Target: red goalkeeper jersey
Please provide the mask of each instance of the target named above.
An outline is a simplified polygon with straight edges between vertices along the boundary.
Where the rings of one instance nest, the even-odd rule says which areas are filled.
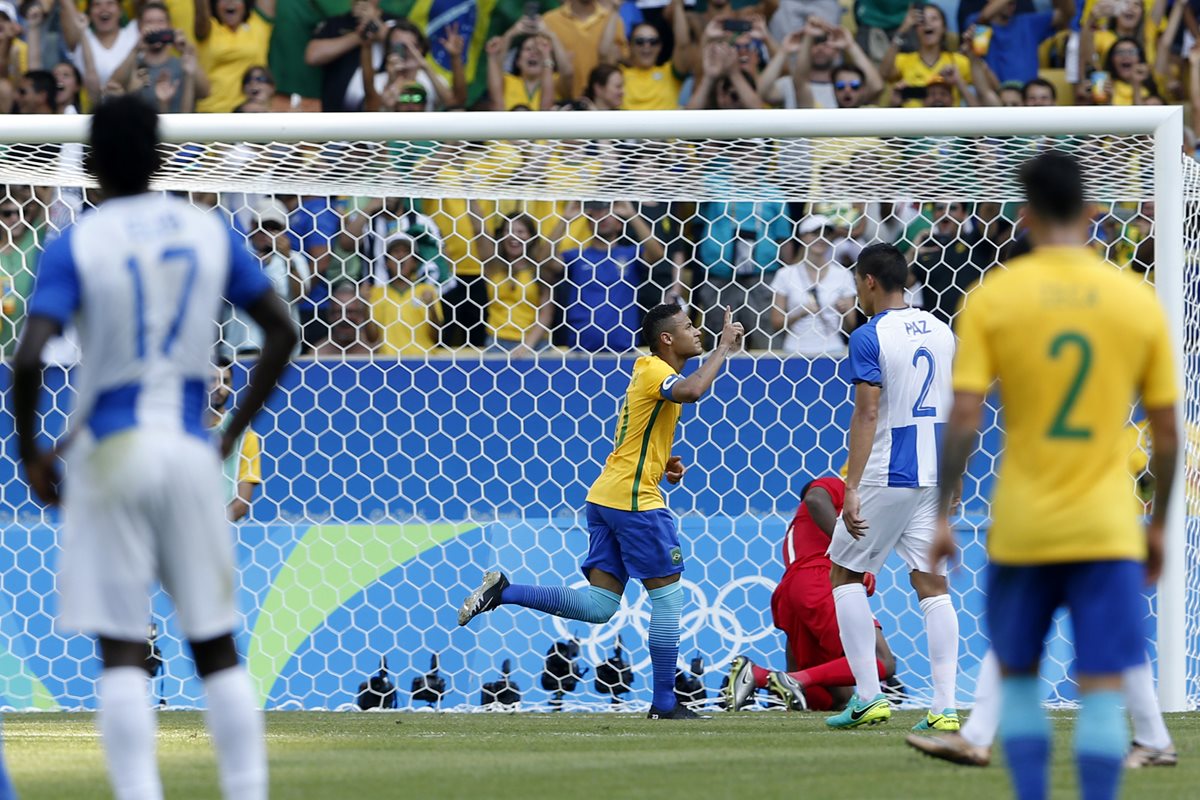
[[[807,507],[802,500],[786,533],[782,549],[782,558],[786,570],[793,567],[822,566],[828,569],[832,565],[826,554],[830,541],[829,535],[822,531],[811,517]],[[836,513],[840,515],[844,504],[845,484],[840,477],[825,477],[814,480],[805,486],[802,492],[802,498],[811,488],[820,488],[827,491],[832,500]]]

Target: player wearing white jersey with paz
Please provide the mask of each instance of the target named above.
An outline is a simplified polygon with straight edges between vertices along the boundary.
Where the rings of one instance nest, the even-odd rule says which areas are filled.
[[[887,721],[892,712],[878,680],[873,619],[863,584],[863,573],[878,573],[893,548],[906,563],[924,615],[934,691],[932,709],[915,729],[957,730],[959,726],[954,698],[957,668],[958,624],[944,571],[933,570],[928,557],[937,513],[940,436],[952,402],[951,377],[955,340],[949,327],[927,312],[907,306],[903,297],[909,269],[904,256],[893,245],[877,244],[863,249],[854,268],[859,304],[870,320],[851,334],[849,346],[849,377],[855,386],[844,507],[830,543],[831,580],[843,648],[856,682],[856,693],[843,712],[825,720],[830,728],[850,728]]]
[[[151,177],[159,167],[157,114],[133,96],[102,103],[93,117],[88,165],[106,200],[50,245],[43,256],[14,365],[13,404],[21,457],[34,493],[48,505],[60,501],[55,453],[38,447],[36,425],[43,347],[73,319],[79,334],[81,360],[72,380],[77,396],[62,496],[64,515],[60,616],[63,627],[97,635],[104,668],[98,681],[99,723],[114,795],[120,800],[156,800],[163,795],[155,758],[155,722],[148,691],[145,633],[151,587],[157,579],[172,597],[205,689],[207,725],[215,747],[224,797],[252,800],[267,797],[267,768],[262,716],[248,674],[239,662],[232,633],[235,627],[233,542],[225,515],[221,459],[205,424],[216,320],[223,297],[248,313],[266,334],[260,358],[240,405],[220,439],[225,456],[272,392],[297,340],[286,309],[242,241],[217,215],[148,191]]]

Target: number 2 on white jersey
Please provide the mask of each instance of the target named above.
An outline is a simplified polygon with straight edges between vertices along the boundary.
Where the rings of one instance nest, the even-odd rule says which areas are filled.
[[[934,407],[924,405],[935,377],[936,363],[932,352],[927,347],[920,347],[913,353],[912,366],[917,367],[919,362],[925,362],[927,366],[927,371],[920,391],[912,409],[913,418],[935,417],[937,412]]]

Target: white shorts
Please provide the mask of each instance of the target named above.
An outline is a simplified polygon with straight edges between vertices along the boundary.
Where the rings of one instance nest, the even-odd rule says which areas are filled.
[[[938,487],[911,488],[862,486],[859,491],[861,503],[860,515],[869,526],[864,536],[856,540],[849,533],[841,516],[837,521],[828,552],[833,563],[852,571],[879,573],[893,548],[913,571],[936,572],[929,567],[929,550],[933,540],[936,520]],[[946,569],[944,565],[936,573],[946,575]]]
[[[66,629],[128,641],[144,641],[150,619],[150,594],[157,579],[172,598],[185,636],[191,641],[204,641],[235,630],[233,539],[225,514],[223,477],[217,452],[210,445],[191,435],[133,430],[109,436],[96,445],[81,444],[69,454],[64,493],[63,549],[60,568],[60,624]]]

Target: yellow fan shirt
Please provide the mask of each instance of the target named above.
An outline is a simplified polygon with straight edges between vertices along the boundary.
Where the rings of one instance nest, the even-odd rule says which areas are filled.
[[[936,61],[931,65],[925,63],[918,52],[900,53],[895,57],[894,68],[899,77],[899,81],[910,87],[925,87],[930,83],[940,79],[940,71],[953,64],[968,84],[972,81],[972,73],[969,59],[964,54],[942,51]],[[904,102],[904,107],[921,107],[923,103],[917,99]],[[962,98],[957,89],[952,87],[955,105],[961,104]]]
[[[678,109],[682,83],[675,73],[672,64],[668,63],[647,69],[631,66],[621,66],[625,83],[623,109],[628,110],[671,110]]]
[[[254,10],[237,30],[232,30],[216,20],[212,20],[208,38],[197,45],[200,64],[209,79],[211,88],[209,96],[197,102],[197,111],[207,113],[230,113],[243,102],[242,80],[249,67],[266,66],[273,22]]]
[[[436,288],[426,281],[399,289],[390,284],[372,286],[369,296],[372,322],[379,327],[381,336],[379,355],[424,355],[430,353],[437,345],[437,325],[442,318],[441,299],[436,299]],[[435,293],[434,303],[427,305],[421,298],[421,293],[427,288]]]

